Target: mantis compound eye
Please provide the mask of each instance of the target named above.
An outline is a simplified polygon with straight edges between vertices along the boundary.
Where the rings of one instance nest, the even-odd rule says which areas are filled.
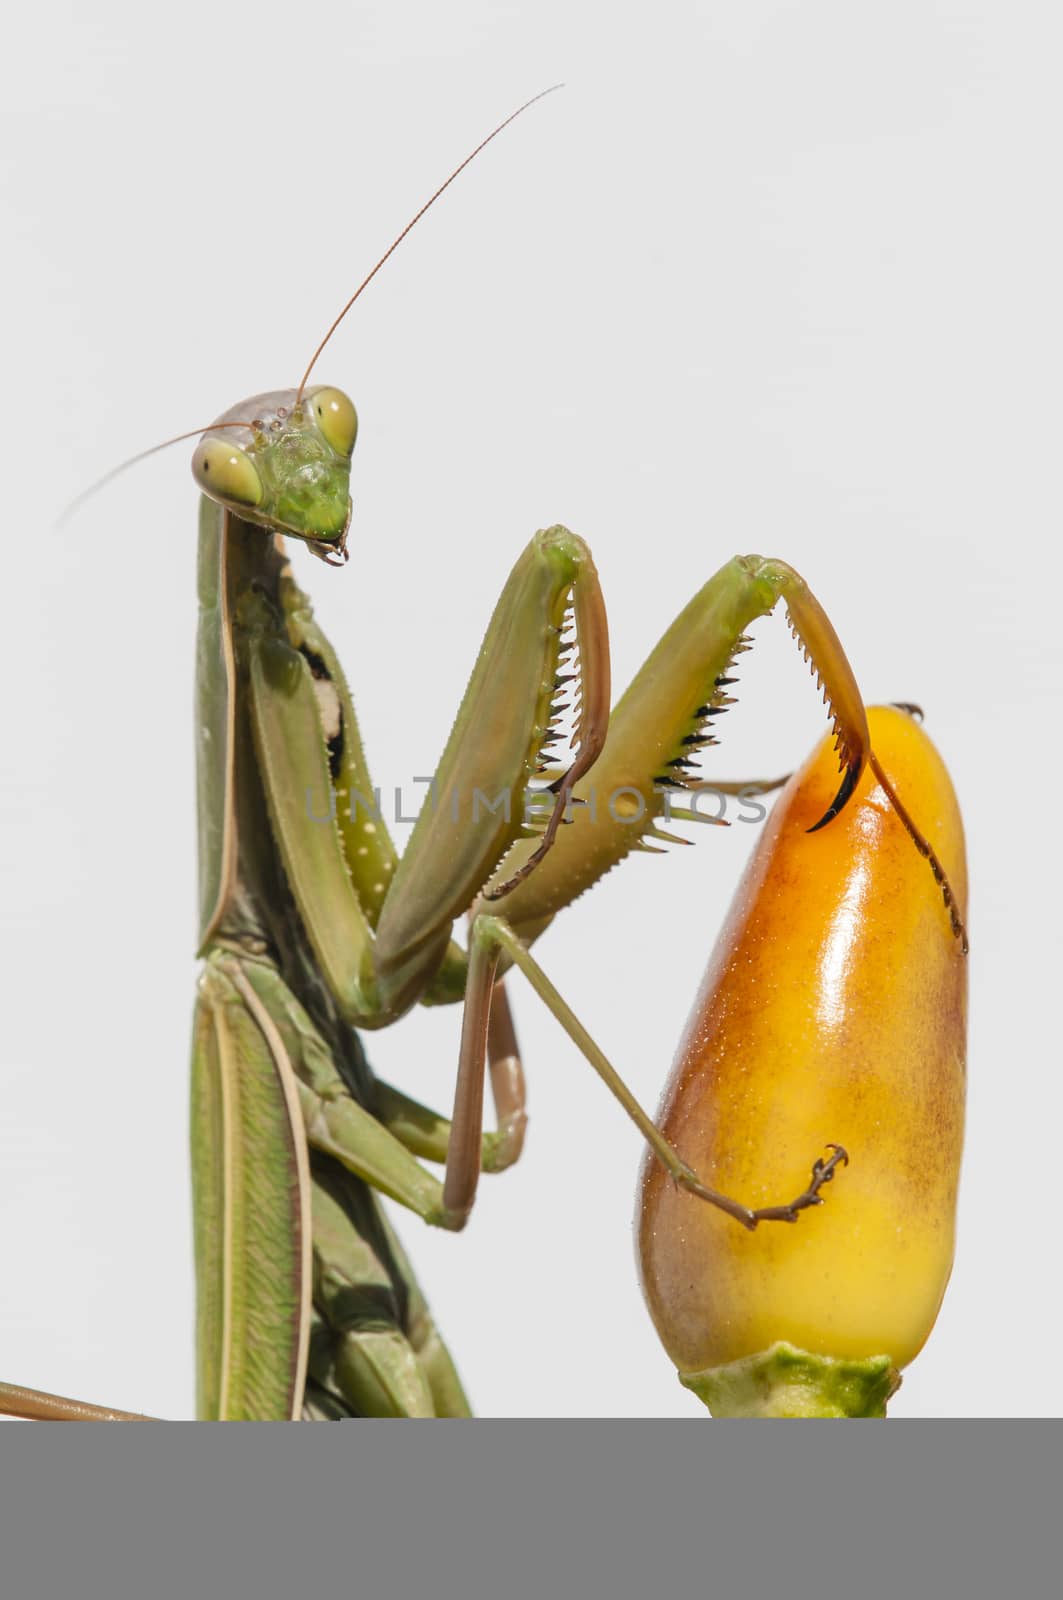
[[[217,500],[252,507],[259,506],[263,499],[263,489],[258,473],[250,457],[237,445],[218,437],[210,437],[201,441],[193,455],[192,470],[197,482],[206,494]]]
[[[357,413],[351,400],[339,389],[328,387],[312,389],[307,398],[318,427],[328,444],[341,455],[351,456],[357,436],[358,424]]]

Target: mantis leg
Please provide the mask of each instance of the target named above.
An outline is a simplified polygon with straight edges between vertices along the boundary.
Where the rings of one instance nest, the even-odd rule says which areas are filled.
[[[705,1184],[680,1158],[512,929],[500,918],[485,913],[475,919],[453,1121],[452,1156],[447,1167],[444,1196],[448,1212],[464,1221],[473,1206],[479,1172],[475,1157],[482,1106],[486,1015],[499,956],[503,953],[518,967],[643,1135],[648,1145],[676,1183],[752,1230],[762,1221],[795,1222],[800,1212],[821,1202],[818,1191],[832,1179],[837,1166],[849,1158],[839,1145],[828,1159],[816,1158],[808,1186],[789,1203],[753,1209]]]
[[[750,1228],[762,1221],[794,1221],[802,1210],[819,1203],[819,1191],[847,1156],[837,1147],[828,1159],[816,1159],[807,1188],[788,1203],[754,1210],[706,1186],[678,1157],[527,950],[556,914],[633,850],[657,850],[648,840],[674,839],[657,825],[661,816],[698,821],[697,811],[672,811],[672,799],[711,783],[696,770],[699,753],[716,744],[717,719],[733,705],[734,662],[749,645],[743,629],[783,599],[797,640],[816,675],[834,721],[841,779],[836,797],[812,832],[830,823],[851,796],[867,761],[879,772],[858,687],[833,627],[801,576],[783,562],[748,556],[733,560],[702,588],[666,633],[613,713],[603,753],[588,777],[575,787],[574,798],[582,802],[548,857],[529,875],[521,874],[521,845],[504,861],[478,903],[481,914],[475,916],[451,1143],[444,1195],[448,1211],[466,1217],[477,1186],[485,1049],[493,984],[503,966],[518,966],[637,1126],[660,1161],[679,1184]],[[938,861],[898,797],[887,789],[903,823],[939,881],[956,936],[963,937],[950,888]]]
[[[751,645],[744,629],[783,602],[791,630],[815,675],[833,721],[840,772],[838,794],[811,832],[828,824],[849,799],[866,764],[871,764],[900,818],[938,883],[957,938],[965,938],[950,885],[926,839],[882,773],[871,745],[861,693],[836,632],[805,580],[785,562],[749,555],[733,559],[702,587],[665,633],[611,715],[605,745],[591,772],[574,787],[570,825],[561,831],[551,852],[529,876],[521,874],[528,846],[517,844],[489,882],[479,903],[500,914],[528,947],[558,913],[632,852],[659,853],[660,843],[689,843],[661,827],[662,821],[714,821],[696,806],[699,790],[732,792],[732,783],[713,784],[711,770],[701,770],[702,759],[719,741],[720,720],[735,705],[736,661]],[[776,781],[751,787],[776,788]],[[498,970],[510,965],[504,953]]]
[[[523,872],[528,847],[517,844],[485,890],[478,908],[497,912],[497,917],[477,917],[470,954],[465,1016],[445,1196],[449,1211],[466,1216],[477,1186],[485,1044],[490,1027],[491,990],[501,966],[518,965],[582,1050],[676,1180],[751,1227],[762,1218],[748,1208],[708,1189],[682,1164],[526,950],[558,912],[632,851],[657,849],[649,840],[673,838],[657,825],[662,815],[697,820],[697,812],[672,812],[672,802],[707,782],[696,769],[699,754],[717,743],[716,720],[731,708],[734,661],[749,645],[744,629],[783,599],[794,632],[821,685],[834,719],[842,773],[838,794],[818,826],[828,823],[851,795],[868,756],[869,738],[860,691],[833,627],[801,576],[783,562],[748,556],[734,559],[703,587],[668,630],[613,713],[601,757],[573,793],[581,803],[550,853],[530,875]],[[791,1221],[834,1171],[815,1171],[808,1192],[770,1214]]]
[[[104,1407],[43,1391],[39,1391],[12,1384],[0,1383],[0,1415],[38,1421],[123,1421],[154,1420],[145,1415]]]
[[[751,556],[733,559],[702,587],[665,633],[611,714],[604,748],[592,771],[576,785],[570,826],[561,831],[551,851],[530,876],[519,878],[527,845],[517,844],[484,891],[484,899],[529,943],[565,907],[633,851],[655,851],[658,841],[672,839],[660,824],[697,818],[696,790],[714,787],[707,757],[718,743],[722,720],[733,707],[737,658],[751,646],[744,630],[783,600],[792,630],[818,678],[836,727],[841,773],[838,795],[819,825],[825,824],[844,804],[862,773],[870,742],[862,700],[852,670],[829,619],[801,576],[783,562]]]
[[[378,1082],[373,1085],[371,1105],[364,1105],[352,1094],[319,1030],[269,962],[223,954],[213,957],[207,971],[220,969],[239,991],[244,1008],[270,1048],[272,1061],[281,1060],[290,1071],[309,1146],[331,1157],[353,1175],[435,1226],[452,1226],[443,1203],[441,1184],[414,1157],[443,1162],[447,1155],[452,1129],[445,1119],[389,1085]],[[477,1158],[483,1170],[496,1171],[516,1160],[523,1136],[523,1078],[515,1051],[515,1040],[504,995],[496,1029],[504,1053],[492,1058],[491,1065],[500,1112],[500,1129],[484,1136]]]
[[[314,1307],[318,1321],[311,1338],[310,1380],[343,1414],[364,1416],[422,1417],[469,1412],[461,1385],[396,1240],[369,1191],[329,1158],[314,1158]]]
[[[481,1172],[500,1172],[514,1163],[522,1152],[527,1123],[525,1081],[512,1016],[503,980],[496,982],[492,997],[486,1043],[486,1057],[496,1116],[496,1129],[481,1132],[478,1162]],[[445,1164],[451,1152],[452,1123],[385,1082],[377,1080],[372,1108],[379,1120],[407,1149],[420,1158]]]
[[[389,1243],[392,1260],[405,1286],[407,1295],[406,1324],[409,1339],[427,1379],[436,1417],[466,1417],[471,1415],[469,1404],[451,1355],[436,1326],[401,1244],[382,1211],[379,1219]]]
[[[530,833],[524,818],[524,796],[556,738],[557,696],[567,679],[559,670],[569,649],[579,647],[582,700],[574,734],[578,752],[556,788],[544,833],[531,839],[521,871],[527,875],[553,845],[574,787],[602,749],[608,712],[609,672],[604,610],[594,565],[583,542],[561,527],[539,533],[520,557],[502,592],[426,803],[397,867],[382,840],[381,823],[359,807],[346,820],[333,814],[326,797],[335,792],[334,772],[349,773],[344,792],[348,802],[368,779],[348,695],[326,641],[308,622],[305,605],[284,605],[262,585],[247,589],[236,611],[239,658],[246,659],[255,754],[275,841],[314,959],[344,1019],[357,1026],[384,1026],[425,993],[447,958],[452,923],[469,905],[514,842]],[[357,746],[358,760],[349,759],[347,737]]]
[[[280,1061],[290,1074],[307,1141],[311,1148],[333,1158],[356,1177],[404,1206],[432,1225],[448,1226],[440,1182],[420,1165],[408,1148],[351,1094],[325,1039],[269,961],[235,957],[227,952],[213,955],[207,969],[219,969],[238,992],[243,1011],[264,1040],[272,1061]]]

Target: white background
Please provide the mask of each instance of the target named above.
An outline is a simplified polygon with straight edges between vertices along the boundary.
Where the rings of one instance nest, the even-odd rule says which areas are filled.
[[[24,7],[9,42],[3,106],[3,1026],[0,1032],[0,1370],[6,1378],[164,1415],[188,1415],[192,1396],[192,1281],[186,1145],[187,1048],[194,975],[192,675],[196,496],[183,447],[128,474],[58,535],[50,527],[63,503],[119,459],[263,389],[295,382],[318,336],[353,285],[453,163],[519,101],[555,80],[568,84],[496,142],[399,251],[337,339],[319,375],[350,389],[360,410],[352,563],[342,575],[299,561],[353,684],[377,781],[387,786],[435,763],[500,583],[534,528],[562,519],[592,542],[610,607],[617,681],[622,684],[680,605],[732,552],[754,550],[789,558],[809,577],[839,627],[868,700],[917,698],[956,779],[968,825],[972,878],[970,1111],[957,1269],[937,1328],[894,1405],[894,1415],[1063,1413],[1063,1379],[1042,1350],[1058,1326],[1060,912],[1058,898],[1060,414],[1059,31],[1048,5],[943,3],[504,4],[132,5]],[[463,1238],[402,1228],[479,1410],[487,1414],[699,1414],[657,1344],[637,1290],[630,1231],[639,1142],[556,1027],[514,983],[534,1115],[525,1162],[489,1184]],[[736,826],[662,859],[635,859],[557,923],[539,953],[590,1027],[652,1107],[753,830]],[[778,620],[761,625],[716,768],[722,775],[787,769],[823,726],[812,684]],[[430,1013],[370,1041],[377,1068],[444,1109],[452,1091],[458,1015]]]

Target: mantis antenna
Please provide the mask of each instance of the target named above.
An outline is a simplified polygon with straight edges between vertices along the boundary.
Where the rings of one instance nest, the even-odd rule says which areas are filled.
[[[66,505],[56,520],[54,526],[57,531],[63,527],[83,504],[128,469],[179,442],[198,437],[216,428],[230,427],[235,428],[254,428],[254,422],[235,420],[222,422],[213,422],[203,427],[180,433],[146,449],[123,461],[93,482]]]
[[[505,128],[536,103],[564,86],[559,83],[541,91],[516,109],[499,124],[469,153],[421,207],[397,236],[350,297],[331,324],[315,350],[298,386],[295,404],[299,404],[310,376],[319,358],[335,332],[361,294],[381,268],[424,215],[461,173]]]
[[[536,103],[564,86],[559,83],[541,91],[518,107],[489,133],[450,174],[404,227],[348,300],[331,324],[312,356],[298,387],[295,404],[300,402],[310,375],[320,356],[336,330],[360,295],[413,228],[467,166],[514,120]],[[204,427],[180,433],[123,461],[91,484],[66,505],[54,523],[56,531],[63,527],[82,505],[128,469],[175,444],[199,436],[207,431],[222,427],[254,427],[255,423],[244,421],[211,422]]]

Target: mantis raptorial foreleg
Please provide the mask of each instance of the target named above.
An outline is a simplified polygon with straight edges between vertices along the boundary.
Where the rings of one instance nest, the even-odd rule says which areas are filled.
[[[296,608],[271,603],[260,587],[240,598],[235,617],[245,636],[256,755],[280,857],[319,969],[343,1018],[363,1028],[387,1025],[426,991],[447,951],[453,920],[464,911],[514,842],[525,833],[522,802],[548,744],[563,652],[562,630],[571,609],[581,656],[583,701],[577,727],[578,753],[558,788],[544,837],[528,850],[524,871],[552,845],[573,788],[601,751],[608,711],[609,677],[604,615],[597,575],[585,545],[566,530],[555,527],[537,535],[519,559],[500,596],[448,743],[434,776],[438,800],[423,809],[401,860],[382,891],[377,861],[365,858],[336,828],[322,826],[307,804],[307,796],[327,796],[333,781],[331,743],[340,741],[355,715],[319,651],[307,648]],[[322,682],[326,682],[339,710],[333,734],[322,713]],[[378,820],[350,818],[355,835],[380,840]],[[366,906],[378,903],[375,929]],[[281,599],[290,579],[277,577]]]
[[[636,1124],[663,1165],[681,1185],[750,1227],[767,1220],[791,1221],[817,1199],[819,1189],[831,1178],[844,1152],[815,1162],[810,1186],[789,1203],[754,1209],[714,1190],[683,1164],[527,950],[556,914],[632,850],[653,848],[645,840],[672,838],[657,825],[660,817],[684,817],[670,806],[674,795],[698,786],[697,752],[716,743],[713,720],[730,707],[735,657],[749,646],[743,630],[784,599],[793,633],[816,674],[833,717],[842,774],[838,794],[811,831],[825,826],[845,804],[872,754],[863,704],[851,669],[833,627],[802,578],[785,563],[748,556],[732,561],[703,587],[664,636],[611,716],[606,744],[590,776],[575,787],[572,821],[531,877],[521,877],[519,846],[486,888],[474,915],[451,1152],[445,1187],[446,1209],[464,1217],[472,1206],[477,1184],[485,1051],[492,993],[501,965],[517,965]]]

